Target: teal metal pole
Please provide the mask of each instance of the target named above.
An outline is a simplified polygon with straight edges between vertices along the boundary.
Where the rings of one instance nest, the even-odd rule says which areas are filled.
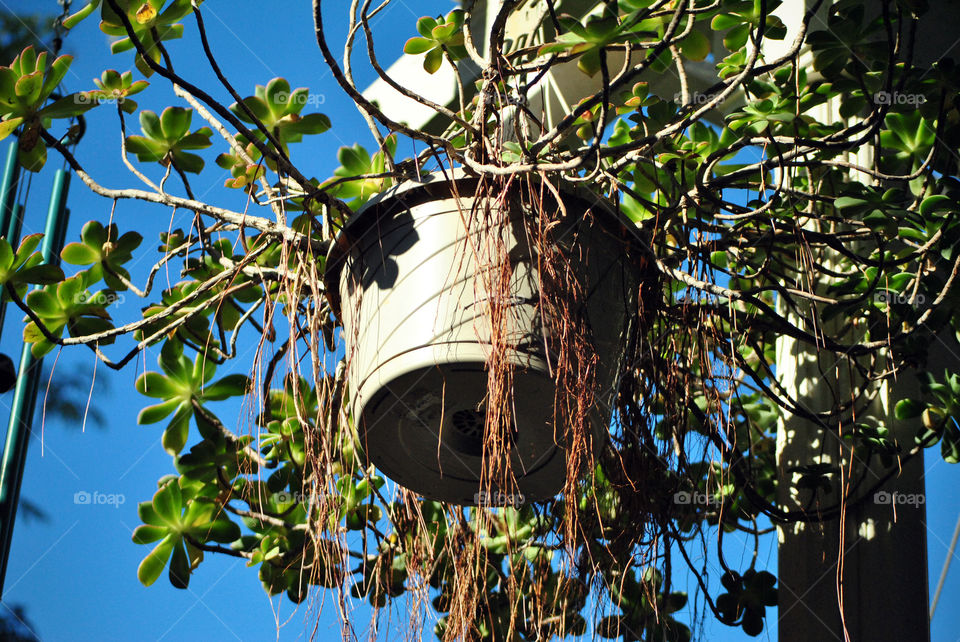
[[[6,228],[5,237],[15,252],[19,244],[19,239],[21,231],[23,218],[23,207],[19,204],[14,204],[12,210],[12,215],[7,222],[8,224]],[[7,306],[7,300],[5,295],[0,300],[0,333],[5,323],[5,314]]]
[[[8,429],[0,464],[0,596],[2,596],[26,456],[42,366],[42,359],[33,359],[29,344],[24,344],[22,352]],[[69,183],[69,174],[59,169],[55,175],[42,246],[43,262],[58,263],[64,239],[68,216],[65,206]]]
[[[8,151],[0,183],[0,233],[6,234],[10,226],[17,191],[20,168],[18,161],[18,144],[16,140],[9,144]]]
[[[23,216],[23,206],[17,203],[13,205],[11,215],[5,230],[5,237],[15,252],[18,247],[22,228]]]
[[[18,143],[15,141],[10,143],[0,182],[0,232],[16,251],[20,229],[21,215],[20,206],[15,203],[20,170],[18,159]],[[2,331],[5,316],[6,302],[5,298],[0,297],[0,331]]]

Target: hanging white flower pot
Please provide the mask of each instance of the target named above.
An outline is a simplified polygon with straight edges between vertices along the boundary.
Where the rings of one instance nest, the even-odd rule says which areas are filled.
[[[538,252],[523,221],[534,215],[519,200],[481,190],[483,196],[475,196],[479,180],[454,172],[428,175],[380,194],[349,220],[327,260],[328,281],[346,341],[350,406],[367,458],[395,482],[426,497],[458,504],[518,503],[549,498],[561,489],[567,473],[563,428],[554,423],[556,361],[542,315]],[[598,358],[590,418],[593,452],[597,452],[606,438],[626,334],[637,320],[639,274],[626,249],[636,242],[629,225],[591,194],[564,193],[562,211],[547,191],[543,208],[550,208],[556,223],[549,233],[564,250],[585,296],[585,310],[580,311]],[[496,248],[510,260],[509,295],[500,303],[507,322],[507,357],[513,365],[512,404],[513,430],[508,451],[517,486],[508,494],[480,484],[488,383],[486,365],[492,348],[490,281],[497,276]]]

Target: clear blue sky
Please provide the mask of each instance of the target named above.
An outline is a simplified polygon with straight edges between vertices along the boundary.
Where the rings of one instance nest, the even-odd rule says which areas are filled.
[[[22,604],[42,640],[291,640],[309,637],[321,598],[297,608],[284,598],[268,600],[253,570],[237,559],[210,555],[193,575],[188,591],[173,589],[163,576],[152,588],[141,587],[134,571],[149,548],[132,544],[130,534],[139,523],[135,504],[151,497],[157,479],[173,471],[170,458],[160,446],[161,426],[137,426],[136,414],[149,401],[134,392],[132,382],[143,368],[156,369],[156,349],[118,373],[97,367],[97,381],[109,380],[109,389],[98,388],[92,403],[108,418],[104,427],[68,425],[47,416],[42,447],[39,438],[32,441],[21,496],[43,507],[50,519],[46,522],[18,519],[8,571],[4,604]],[[350,102],[332,80],[314,43],[309,2],[210,2],[202,5],[211,43],[226,74],[244,96],[276,76],[285,76],[293,87],[308,86],[317,98],[318,108],[332,118],[334,128],[294,150],[294,159],[305,174],[324,179],[336,166],[336,148],[359,141],[370,145],[370,135]],[[927,460],[930,580],[932,590],[942,566],[960,504],[955,492],[959,469],[946,465],[933,450]],[[105,69],[133,70],[132,54],[109,55],[107,40],[92,17],[67,36],[64,51],[77,56],[65,84],[69,90],[93,89],[92,79]],[[79,159],[101,183],[115,188],[131,185],[135,180],[120,163],[116,116],[109,107],[88,114],[89,129]],[[449,11],[454,3],[400,0],[374,21],[381,61],[398,56],[418,16]],[[145,235],[144,249],[156,245],[158,233],[171,225],[168,210],[121,202],[115,217],[122,231],[135,228]],[[201,87],[214,87],[215,80],[202,61],[192,19],[187,19],[185,40],[170,45],[176,68]],[[110,206],[75,180],[68,201],[72,216],[67,241],[76,240],[84,221],[107,218]],[[933,624],[933,640],[956,640],[960,634],[960,618],[953,606],[960,595],[960,564],[952,572]],[[53,153],[47,169],[31,181],[24,234],[41,230],[56,158]],[[197,196],[234,209],[243,208],[240,194],[220,189],[226,175],[215,168],[193,183]],[[62,353],[55,369],[89,378],[94,372],[94,358],[80,348]],[[3,353],[20,354],[21,314],[10,311],[0,344]],[[156,87],[136,97],[141,106],[158,110],[174,101],[161,78],[152,77]],[[0,7],[16,13],[58,10],[55,0],[0,0]],[[347,1],[329,3],[328,29],[339,52]],[[320,639],[339,637],[339,623],[328,593],[318,632]],[[708,618],[702,639],[739,640],[746,636]],[[120,506],[75,504],[75,494],[85,492],[123,497]],[[121,319],[133,317],[143,304],[131,294],[111,312]],[[220,404],[218,410],[227,423],[244,424],[239,407]],[[776,558],[775,539],[767,536],[761,557],[773,571]],[[361,606],[353,621],[362,638],[370,612]],[[151,254],[132,270],[136,282],[143,283]],[[360,65],[357,82],[362,85],[372,79],[367,67]],[[179,213],[172,227],[189,227],[189,215]],[[214,149],[203,154],[210,166],[221,147],[216,141]],[[771,625],[761,639],[775,639],[775,622]],[[142,167],[156,180],[161,175],[155,167]],[[241,372],[250,362],[241,355],[236,366]],[[134,117],[127,122],[132,133],[140,133]],[[7,408],[11,395],[0,397],[0,408]],[[56,352],[45,363],[51,367]],[[39,412],[34,428],[41,427]],[[401,629],[388,636],[401,637]]]

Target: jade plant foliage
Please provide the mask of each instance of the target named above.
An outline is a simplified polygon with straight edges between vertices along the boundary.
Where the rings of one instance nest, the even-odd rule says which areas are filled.
[[[763,633],[778,603],[778,580],[754,554],[772,525],[837,519],[836,505],[854,506],[873,493],[867,469],[893,471],[904,459],[933,448],[950,464],[960,460],[960,378],[929,359],[960,336],[960,167],[960,68],[947,58],[922,58],[924,0],[842,0],[787,19],[778,0],[617,0],[595,3],[542,2],[539,15],[508,1],[489,23],[466,1],[460,9],[389,27],[410,32],[403,50],[430,79],[455,78],[456,98],[443,106],[403,89],[437,114],[430,127],[414,128],[363,97],[351,70],[364,63],[383,76],[388,65],[372,57],[376,8],[355,2],[342,55],[329,46],[322,2],[284,8],[316,23],[317,46],[330,72],[323,92],[342,91],[370,122],[370,138],[342,147],[324,134],[332,125],[310,93],[277,76],[252,87],[233,87],[206,41],[203,3],[183,0],[93,0],[64,24],[98,19],[123,72],[107,68],[89,90],[69,95],[59,89],[72,60],[26,49],[0,69],[0,137],[17,136],[22,167],[35,173],[54,155],[106,202],[135,198],[164,214],[193,211],[193,226],[145,240],[135,221],[119,216],[89,221],[62,251],[63,269],[41,263],[36,234],[15,248],[0,238],[0,281],[4,296],[25,311],[23,336],[38,357],[60,346],[89,346],[91,358],[121,369],[149,345],[159,347],[159,364],[135,379],[145,404],[138,421],[161,430],[172,473],[144,492],[133,542],[145,551],[137,576],[148,586],[165,573],[174,587],[186,588],[210,554],[244,558],[266,591],[299,602],[323,590],[406,614],[414,635],[426,626],[442,639],[541,639],[586,634],[626,640],[690,640],[698,612],[753,636]],[[637,358],[623,364],[609,436],[598,456],[551,502],[461,507],[425,500],[388,481],[366,460],[361,421],[350,413],[351,390],[335,299],[325,280],[326,257],[342,225],[376,193],[440,167],[483,177],[491,194],[512,193],[524,185],[579,186],[612,204],[635,226],[652,279],[644,281],[634,338]],[[74,147],[66,133],[90,109],[115,110],[130,184],[111,188],[83,168],[86,140]],[[842,378],[845,389],[828,407],[811,410],[781,378],[788,366],[776,360],[784,345],[831,357],[823,381]],[[840,456],[784,469],[776,460],[777,431],[804,421],[822,442],[840,443]],[[167,41],[192,38],[221,84],[200,88],[175,72]],[[544,115],[537,98],[560,68],[578,75],[582,90],[567,113]],[[312,136],[324,140],[340,168],[322,177],[294,162],[297,145]],[[718,533],[750,533],[744,554],[720,556],[713,577],[697,564]],[[918,395],[892,401],[893,413],[873,413],[875,397],[887,381],[919,380]],[[231,173],[214,200],[194,191],[190,181],[224,169]],[[113,318],[107,304],[120,294],[144,299],[134,318]],[[536,44],[516,45],[518,31],[540,33]],[[154,266],[144,279],[132,266],[146,256]],[[168,104],[156,111],[139,108],[133,97]],[[123,124],[136,115],[141,133]]]

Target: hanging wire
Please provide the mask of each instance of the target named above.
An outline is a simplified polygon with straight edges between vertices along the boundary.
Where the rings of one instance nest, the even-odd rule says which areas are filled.
[[[63,37],[66,31],[63,22],[70,14],[71,0],[57,0],[58,5],[62,7],[62,11],[54,23],[54,35],[52,52],[54,60],[59,54],[63,45]]]
[[[22,203],[23,210],[19,216],[23,219],[26,215],[26,208],[30,192],[32,185],[32,181],[34,172],[25,172],[27,175],[27,179],[25,182],[21,179],[18,183],[18,188],[17,203]]]

